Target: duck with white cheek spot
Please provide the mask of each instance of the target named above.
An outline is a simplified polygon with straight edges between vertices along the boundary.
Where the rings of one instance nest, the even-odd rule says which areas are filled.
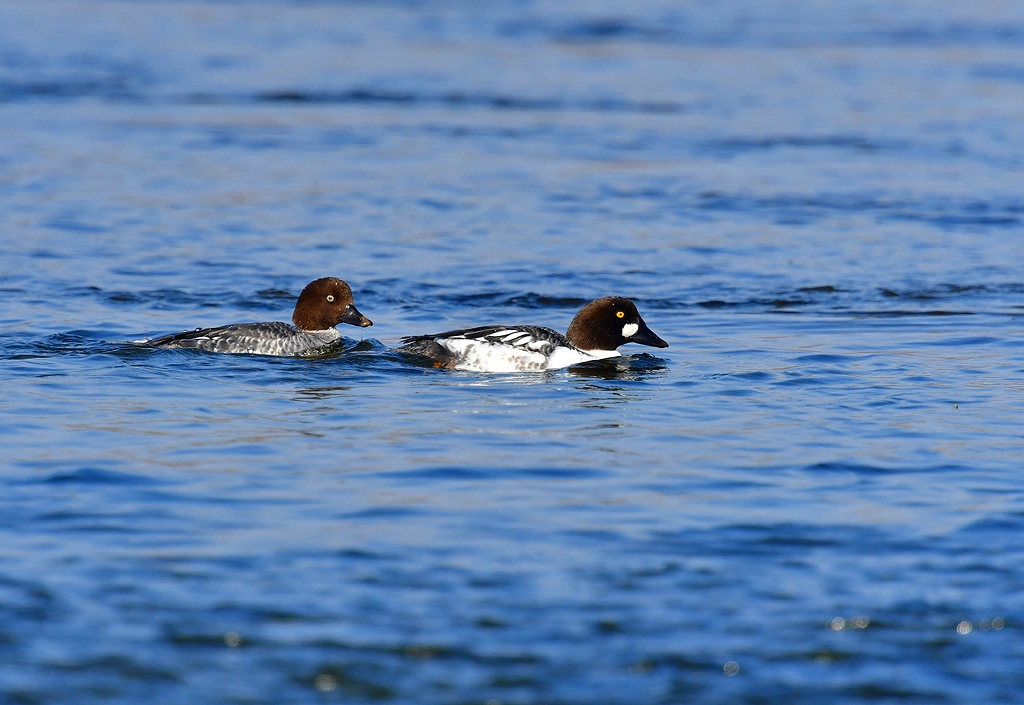
[[[373,324],[355,308],[351,289],[345,281],[331,276],[315,280],[308,284],[299,295],[292,318],[294,325],[283,322],[242,323],[182,332],[142,342],[146,347],[169,348],[188,348],[225,353],[242,353],[278,356],[310,355],[341,339],[342,335],[335,326],[344,323],[361,327],[369,327]]]
[[[584,362],[621,356],[616,348],[627,343],[636,343],[664,349],[669,345],[648,328],[633,302],[624,297],[605,297],[587,303],[575,316],[564,336],[551,328],[527,325],[513,326],[493,325],[447,331],[437,334],[406,337],[397,352],[429,358],[437,368],[492,372],[512,372],[553,370]]]

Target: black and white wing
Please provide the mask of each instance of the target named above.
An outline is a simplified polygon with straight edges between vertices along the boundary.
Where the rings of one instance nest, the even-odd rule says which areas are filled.
[[[426,357],[434,361],[436,366],[467,370],[503,372],[540,370],[549,369],[553,353],[574,349],[563,335],[551,329],[535,326],[512,326],[492,325],[447,331],[431,335],[406,337],[399,351]]]
[[[403,337],[402,342],[407,346],[418,342],[433,341],[443,344],[441,341],[468,340],[497,345],[506,345],[523,351],[549,355],[556,347],[571,347],[565,336],[550,328],[526,325],[515,326],[490,325],[471,328],[452,330],[430,335]]]

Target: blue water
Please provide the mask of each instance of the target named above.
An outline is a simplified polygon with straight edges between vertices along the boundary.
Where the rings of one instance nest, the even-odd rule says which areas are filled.
[[[53,2],[0,2],[0,703],[481,703],[1019,703],[1024,683],[1024,275],[1024,5],[999,2],[656,2]],[[494,375],[422,369],[387,351],[403,336],[483,323],[535,323],[563,330],[585,300],[608,294],[630,295],[668,350],[627,346],[618,360],[544,374]],[[283,359],[141,349],[126,342],[203,325],[288,318],[297,292],[318,276],[345,277],[374,328],[345,328],[346,350],[321,359]]]

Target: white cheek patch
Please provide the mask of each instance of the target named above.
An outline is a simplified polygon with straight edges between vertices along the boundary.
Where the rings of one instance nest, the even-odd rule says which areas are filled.
[[[635,323],[629,323],[624,325],[622,331],[622,336],[625,338],[629,338],[633,336],[639,329],[639,325]]]

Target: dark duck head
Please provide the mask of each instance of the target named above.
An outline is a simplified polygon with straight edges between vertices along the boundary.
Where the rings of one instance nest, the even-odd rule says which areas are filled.
[[[332,277],[316,279],[308,284],[299,295],[292,318],[297,328],[307,331],[318,331],[330,329],[342,323],[363,327],[371,326],[372,322],[360,313],[355,307],[351,289],[345,281]]]
[[[642,318],[633,302],[623,297],[605,297],[590,302],[579,311],[568,328],[566,336],[572,345],[581,350],[588,351],[611,351],[626,343],[636,343],[664,349],[669,345],[651,330]]]

